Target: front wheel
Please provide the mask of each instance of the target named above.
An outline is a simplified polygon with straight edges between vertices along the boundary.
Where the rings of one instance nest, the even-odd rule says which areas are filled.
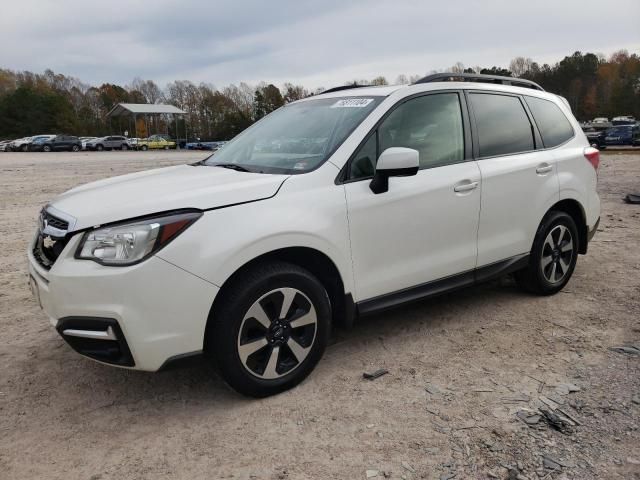
[[[557,211],[551,211],[545,217],[538,228],[530,255],[528,267],[514,275],[519,286],[528,291],[540,295],[549,295],[557,293],[567,284],[575,268],[579,247],[578,230],[572,217],[565,212]]]
[[[71,151],[74,152],[78,152],[80,150],[80,146],[76,145],[74,145],[71,147]]]
[[[148,150],[148,146],[144,145],[139,148],[143,151],[147,151]]]
[[[208,332],[207,349],[214,358],[224,380],[233,388],[243,394],[255,397],[264,397],[278,393],[293,387],[306,378],[321,358],[327,345],[330,331],[331,307],[325,288],[309,271],[292,264],[278,262],[260,266],[236,279],[225,291],[221,306],[215,309]]]
[[[96,150],[98,151],[102,151],[104,150],[104,146],[100,144],[96,146]]]
[[[46,152],[50,152],[52,150],[50,146],[46,145],[44,146],[43,147],[43,151]]]
[[[121,149],[121,150],[126,151],[129,149],[128,145],[126,144],[122,144]]]

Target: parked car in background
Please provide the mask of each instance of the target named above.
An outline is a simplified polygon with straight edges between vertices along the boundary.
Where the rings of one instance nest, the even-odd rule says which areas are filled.
[[[588,143],[565,100],[526,80],[466,74],[474,83],[438,81],[453,74],[436,74],[409,85],[338,89],[288,104],[263,118],[215,154],[195,164],[174,166],[100,181],[72,189],[44,206],[28,252],[31,287],[52,325],[74,350],[95,360],[122,367],[154,371],[186,355],[206,351],[228,384],[242,393],[259,397],[277,393],[299,384],[322,358],[334,320],[349,324],[357,317],[512,273],[521,289],[540,295],[556,294],[569,282],[580,254],[585,254],[600,222],[600,200],[596,189],[599,152]],[[567,299],[558,298],[554,301],[560,309]]]
[[[35,151],[42,150],[38,147],[43,143],[56,137],[56,135],[40,135],[31,137],[31,141],[26,145],[26,151]]]
[[[622,116],[618,116],[613,118],[611,122],[613,126],[622,125],[632,125],[636,124],[636,120],[635,117],[628,115],[624,115]]]
[[[617,125],[606,130],[605,141],[606,145],[614,146],[613,145],[621,146],[626,145],[631,146],[640,145],[640,125],[635,124],[631,125],[625,125]]]
[[[14,140],[9,143],[7,150],[10,151],[22,151],[26,152],[28,150],[28,146],[31,141],[33,137],[25,137]]]
[[[153,135],[145,139],[140,139],[137,143],[137,149],[145,151],[151,149],[163,149],[167,150],[176,148],[176,142],[171,140],[167,140],[164,135]]]
[[[128,150],[130,147],[127,138],[123,136],[107,136],[103,137],[99,137],[86,143],[86,149],[89,150],[103,151],[104,150]]]
[[[606,148],[606,131],[611,127],[604,126],[600,126],[594,123],[589,126],[584,127],[583,130],[591,146],[602,150]]]
[[[81,150],[82,144],[77,136],[65,135],[56,135],[55,137],[41,142],[31,144],[29,148],[33,151],[41,151],[45,152],[58,151],[71,151],[76,152]]]
[[[595,124],[608,123],[609,123],[609,119],[606,117],[597,117],[593,119],[591,123]]]
[[[97,138],[98,137],[89,136],[85,136],[83,137],[79,137],[82,147],[83,150],[86,150],[86,147],[87,143]]]
[[[226,142],[218,141],[213,141],[209,142],[203,141],[196,141],[190,142],[185,144],[185,148],[189,150],[217,151]]]

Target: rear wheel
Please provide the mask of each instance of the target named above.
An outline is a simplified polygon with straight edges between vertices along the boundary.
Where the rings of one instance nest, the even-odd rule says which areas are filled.
[[[147,145],[143,145],[139,148],[143,151],[147,151],[148,150],[148,146]]]
[[[49,145],[45,145],[44,147],[43,145],[43,151],[45,152],[49,152],[51,151],[51,147]]]
[[[80,148],[78,145],[74,145],[71,147],[71,151],[76,152],[77,152],[81,149]]]
[[[126,151],[129,149],[128,145],[126,144],[122,144],[121,149],[121,150]]]
[[[102,151],[104,150],[104,146],[100,144],[96,146],[96,150],[98,151]]]
[[[258,267],[237,279],[226,291],[226,297],[211,319],[213,323],[208,330],[208,350],[215,360],[225,381],[233,388],[243,394],[256,397],[265,397],[291,388],[301,382],[313,369],[324,353],[329,338],[331,311],[330,302],[323,286],[310,272],[295,265],[284,263],[274,263]]]
[[[22,146],[21,149],[23,152],[27,152],[28,150],[28,145],[26,144]]]
[[[164,146],[164,150],[169,150],[169,146]]]
[[[554,294],[561,290],[569,280],[575,268],[579,248],[577,227],[572,217],[565,212],[551,211],[545,217],[538,228],[531,252],[528,267],[515,274],[518,285],[530,292],[541,295],[549,295]]]

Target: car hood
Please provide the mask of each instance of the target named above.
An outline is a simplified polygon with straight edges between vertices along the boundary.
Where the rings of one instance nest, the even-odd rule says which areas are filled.
[[[171,210],[190,208],[203,209],[219,208],[236,204],[266,199],[275,195],[288,176],[240,172],[219,167],[182,165],[144,171],[97,181],[71,189],[53,200],[50,204],[54,208],[75,218],[74,231],[103,224]]]

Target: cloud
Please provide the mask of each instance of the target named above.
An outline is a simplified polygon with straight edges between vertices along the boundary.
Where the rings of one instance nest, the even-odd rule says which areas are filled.
[[[279,84],[290,81],[311,87],[336,85],[355,78],[370,78],[382,74],[392,80],[399,74],[424,74],[434,69],[443,69],[459,61],[468,66],[507,65],[510,59],[519,55],[528,56],[541,63],[555,61],[577,50],[609,53],[621,47],[640,52],[637,20],[640,16],[640,3],[636,0],[618,0],[615,5],[615,21],[602,21],[602,8],[590,8],[581,1],[493,1],[479,2],[456,0],[445,2],[409,0],[383,1],[327,0],[318,3],[304,0],[241,1],[214,2],[203,0],[137,2],[114,0],[93,3],[79,0],[23,0],[4,4],[0,24],[0,67],[41,71],[47,68],[96,84],[107,82],[127,84],[135,77],[150,78],[162,85],[174,79],[185,79],[222,86],[230,83],[267,81]]]

